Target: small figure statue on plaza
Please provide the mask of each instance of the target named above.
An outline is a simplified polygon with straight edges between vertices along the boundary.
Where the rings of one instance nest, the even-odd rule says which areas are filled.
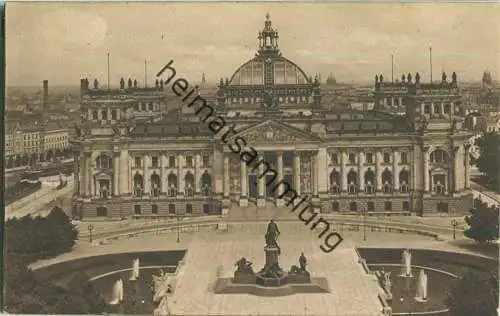
[[[303,252],[302,252],[299,258],[299,262],[301,272],[306,271],[307,260]]]
[[[252,266],[253,263],[245,259],[247,258],[243,257],[237,261],[235,265],[237,266],[237,271],[235,272],[252,274],[254,273]]]
[[[391,291],[392,285],[390,277],[391,276],[391,272],[390,271],[385,273],[384,274],[384,287],[389,291]]]
[[[268,224],[266,233],[265,237],[266,243],[266,247],[275,247],[279,249],[281,249],[280,248],[277,242],[277,239],[280,234],[280,232],[277,225],[272,218]]]

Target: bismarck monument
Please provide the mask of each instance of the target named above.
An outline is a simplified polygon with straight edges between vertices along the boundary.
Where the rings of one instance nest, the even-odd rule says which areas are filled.
[[[265,265],[259,272],[255,273],[252,266],[252,262],[243,257],[236,262],[237,269],[234,273],[234,278],[230,279],[225,279],[221,278],[216,281],[215,294],[250,294],[266,296],[277,296],[288,295],[298,293],[325,293],[329,292],[328,286],[325,278],[311,278],[310,273],[306,270],[307,260],[303,252],[301,254],[299,258],[299,266],[293,265],[289,272],[285,272],[281,267],[279,263],[279,257],[281,254],[281,249],[277,241],[280,232],[276,223],[272,219],[268,224],[265,239],[266,243],[264,248],[265,256]]]

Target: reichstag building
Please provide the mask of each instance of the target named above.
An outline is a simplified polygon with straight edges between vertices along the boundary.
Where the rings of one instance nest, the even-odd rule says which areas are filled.
[[[308,196],[316,209],[323,213],[389,213],[425,215],[440,213],[452,215],[467,212],[472,205],[468,138],[472,136],[462,128],[465,114],[455,73],[434,83],[421,82],[419,73],[409,74],[396,83],[385,81],[383,75],[374,76],[374,109],[361,111],[345,109],[332,110],[322,106],[321,87],[317,79],[310,77],[297,65],[283,56],[278,44],[278,34],[267,15],[264,27],[258,34],[258,50],[254,57],[240,66],[229,79],[221,80],[215,95],[208,96],[219,114],[224,116],[228,124],[237,126],[237,133],[256,149],[260,158],[276,167],[278,180],[285,180],[302,196]],[[178,106],[171,106],[168,96],[171,92],[161,80],[152,87],[138,87],[136,81],[121,79],[120,89],[100,89],[97,81],[81,79],[81,103],[82,119],[73,142],[75,177],[73,213],[76,218],[117,218],[175,216],[200,216],[212,214],[229,214],[262,208],[284,207],[285,201],[266,183],[272,175],[259,176],[260,169],[254,170],[228,149],[198,117]],[[272,95],[273,103],[265,102],[264,95]],[[397,114],[402,108],[405,115]]]

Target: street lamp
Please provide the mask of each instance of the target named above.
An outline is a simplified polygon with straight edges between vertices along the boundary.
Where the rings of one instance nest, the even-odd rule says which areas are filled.
[[[456,228],[458,224],[458,223],[454,218],[451,222],[453,229],[453,238],[455,241],[456,237]]]
[[[92,233],[94,229],[94,225],[90,224],[88,225],[89,237],[89,242],[92,243]]]

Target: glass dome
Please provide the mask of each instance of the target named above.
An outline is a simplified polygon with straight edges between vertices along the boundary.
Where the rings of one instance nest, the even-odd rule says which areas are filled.
[[[255,58],[247,62],[238,68],[231,78],[230,85],[264,85],[264,76],[265,62],[271,63],[274,81],[273,84],[277,85],[296,84],[304,84],[309,83],[309,81],[303,70],[294,63],[282,57],[267,60],[267,61],[260,58]]]

